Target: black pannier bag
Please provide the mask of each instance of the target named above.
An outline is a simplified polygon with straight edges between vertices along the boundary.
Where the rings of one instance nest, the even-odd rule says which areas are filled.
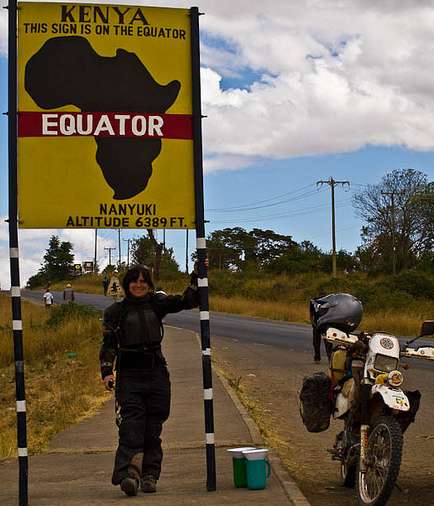
[[[330,418],[332,411],[332,404],[330,399],[331,381],[329,377],[323,372],[317,372],[312,375],[303,379],[303,383],[299,394],[300,406],[300,413],[304,424],[307,430],[314,433],[327,430],[330,424]]]

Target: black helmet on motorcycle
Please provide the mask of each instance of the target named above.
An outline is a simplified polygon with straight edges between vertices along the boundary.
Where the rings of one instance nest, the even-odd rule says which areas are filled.
[[[357,328],[361,321],[363,313],[363,307],[361,301],[349,294],[342,293],[328,295],[310,300],[310,312],[311,322],[314,327],[321,329],[327,326],[333,326],[345,332],[349,332],[353,331]]]

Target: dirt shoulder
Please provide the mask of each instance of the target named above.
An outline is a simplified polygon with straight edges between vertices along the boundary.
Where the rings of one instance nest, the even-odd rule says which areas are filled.
[[[322,366],[314,364],[310,353],[297,353],[259,344],[245,344],[229,338],[214,337],[213,343],[217,365],[226,372],[235,389],[240,392],[242,400],[259,426],[268,445],[276,449],[288,470],[313,506],[323,506],[332,502],[340,506],[349,506],[356,503],[354,492],[341,486],[339,478],[339,464],[332,461],[326,449],[332,447],[336,433],[341,430],[341,421],[333,422],[327,432],[319,434],[309,434],[303,426],[298,411],[298,393],[303,377],[319,369],[325,369],[325,359]],[[434,414],[434,394],[432,387],[434,372],[413,368],[404,372],[406,380],[405,388],[418,389],[422,391],[422,404],[416,421],[406,433],[403,459],[399,481],[402,492],[396,489],[388,504],[392,506],[434,504],[434,428],[432,421]]]

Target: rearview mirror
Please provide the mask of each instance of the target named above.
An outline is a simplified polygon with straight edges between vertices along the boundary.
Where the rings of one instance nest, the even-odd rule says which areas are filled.
[[[426,320],[428,321],[424,321],[421,327],[420,336],[420,337],[432,335],[434,334],[434,320]]]

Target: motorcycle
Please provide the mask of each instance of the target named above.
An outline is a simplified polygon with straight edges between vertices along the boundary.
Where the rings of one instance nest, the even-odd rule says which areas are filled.
[[[423,346],[416,348],[410,346],[419,338],[434,334],[434,321],[425,321],[422,325],[420,335],[402,346],[396,336],[384,332],[351,334],[330,326],[321,332],[322,338],[334,347],[330,358],[331,376],[331,409],[333,418],[344,420],[344,430],[338,434],[333,448],[329,450],[333,459],[339,461],[341,466],[341,475],[344,486],[355,487],[359,504],[365,506],[381,506],[386,504],[396,484],[400,468],[405,430],[414,421],[420,402],[420,391],[408,392],[400,388],[403,382],[403,374],[400,370],[400,357],[415,358],[434,361],[434,346]],[[343,368],[342,356],[345,363]]]

